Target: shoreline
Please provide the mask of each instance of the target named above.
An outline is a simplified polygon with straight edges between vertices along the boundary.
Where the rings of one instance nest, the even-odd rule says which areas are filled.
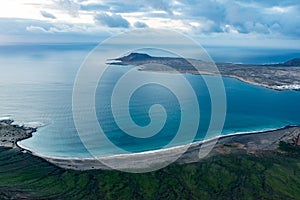
[[[35,152],[33,152],[18,144],[17,145],[19,148],[27,151],[36,156],[45,158],[50,159],[54,159],[71,160],[76,159],[87,160],[102,159],[118,157],[124,157],[138,155],[143,155],[157,153],[167,151],[178,150],[176,149],[184,148],[187,146],[199,145],[211,142],[216,140],[223,139],[228,137],[244,135],[260,134],[263,133],[277,131],[285,130],[291,128],[295,128],[299,127],[300,129],[300,125],[286,125],[288,126],[283,126],[278,128],[274,128],[256,131],[239,132],[231,133],[225,135],[221,135],[210,138],[192,142],[188,144],[180,145],[175,146],[164,149],[149,150],[141,152],[133,153],[128,153],[111,155],[103,156],[95,158],[90,158],[70,157],[65,157],[45,156]]]
[[[30,150],[17,143],[20,141],[32,137],[32,133],[36,132],[38,128],[33,128],[12,124],[13,120],[9,119],[0,120],[0,146],[12,148],[19,148],[23,152],[32,154],[60,167],[68,169],[80,170],[103,169],[111,170],[115,169],[128,170],[141,170],[146,169],[160,165],[163,163],[168,163],[179,162],[183,163],[194,162],[199,162],[202,158],[200,158],[200,151],[204,152],[205,156],[203,157],[209,157],[215,154],[216,148],[220,148],[219,145],[224,141],[240,138],[253,137],[250,141],[251,142],[255,141],[255,137],[259,137],[263,134],[264,142],[269,144],[274,143],[279,143],[279,138],[272,138],[272,134],[284,136],[295,130],[299,130],[299,146],[300,144],[300,125],[289,125],[281,127],[251,131],[230,133],[209,138],[183,145],[180,145],[163,149],[152,150],[135,153],[128,153],[105,156],[85,158],[75,157],[60,157],[46,156]],[[255,146],[251,151],[264,150]],[[242,143],[238,145],[245,147],[247,144]],[[14,140],[7,140],[7,138],[11,138],[12,136]],[[277,147],[272,149],[275,150],[278,146]]]
[[[186,71],[178,71],[176,72],[164,70],[154,70],[148,69],[140,68],[137,70],[144,72],[151,72],[175,74],[185,74],[200,75],[219,76],[230,78],[252,85],[258,86],[269,89],[279,91],[287,91],[291,90],[296,91],[300,91],[300,89],[290,88],[291,85],[269,85],[252,81],[246,79],[235,75],[221,74],[210,72],[200,71],[202,72],[188,70]]]
[[[195,74],[203,74],[220,75],[233,78],[248,83],[280,91],[287,90],[291,90],[300,91],[300,66],[299,59],[293,59],[282,63],[270,64],[247,64],[223,62],[206,61],[194,59],[186,59],[179,57],[158,57],[149,55],[145,53],[131,53],[129,55],[117,58],[107,60],[107,64],[110,65],[123,66],[130,65],[138,67],[140,71],[150,71],[174,73],[162,66],[170,66],[179,73],[184,74],[184,73]],[[209,68],[211,64],[216,68]]]
[[[37,128],[29,127],[23,125],[13,124],[14,122],[14,120],[8,118],[6,119],[1,119],[0,122],[0,146],[8,147],[13,148],[18,147],[20,148],[17,143],[20,141],[30,138],[31,138],[33,133],[37,131]],[[20,149],[24,150],[23,148]]]
[[[262,136],[262,141],[264,141],[264,145],[269,144],[268,148],[257,147],[245,149],[246,144],[239,143],[239,145],[233,144],[242,147],[240,150],[258,151],[270,149],[274,150],[278,149],[282,137],[290,135],[293,131],[299,131],[299,144],[300,142],[300,126],[294,125],[290,125],[282,127],[267,130],[248,132],[234,133],[218,136],[204,140],[193,142],[189,144],[172,147],[164,149],[152,150],[136,153],[120,154],[95,158],[61,157],[52,157],[44,156],[26,149],[16,143],[17,147],[33,155],[41,158],[62,168],[77,170],[90,170],[94,169],[115,170],[115,169],[120,170],[132,171],[149,169],[165,163],[166,164],[174,162],[182,163],[199,162],[202,158],[199,157],[199,152],[210,150],[204,158],[212,156],[221,151],[225,152],[229,150],[220,150],[220,143],[223,149],[224,147],[224,141],[233,140],[234,137],[237,140],[249,137],[255,140],[256,135],[258,137]],[[185,152],[182,154],[177,152]],[[277,137],[278,134],[281,137]]]

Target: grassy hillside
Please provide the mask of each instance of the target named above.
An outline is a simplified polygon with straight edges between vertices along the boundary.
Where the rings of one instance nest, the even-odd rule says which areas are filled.
[[[0,195],[1,199],[9,198],[22,199],[20,198],[39,199],[128,199],[245,199],[300,199],[300,155],[296,150],[285,154],[271,153],[265,153],[259,156],[249,155],[238,155],[218,156],[207,159],[200,163],[189,164],[181,165],[175,164],[158,171],[144,174],[132,174],[116,171],[102,171],[98,170],[82,172],[62,169],[50,164],[39,158],[23,153],[18,150],[0,147]],[[284,149],[290,149],[283,146]]]

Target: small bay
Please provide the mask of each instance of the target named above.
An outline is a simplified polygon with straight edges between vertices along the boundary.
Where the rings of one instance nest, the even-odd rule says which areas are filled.
[[[14,119],[16,124],[35,125],[44,124],[32,138],[19,142],[21,146],[40,155],[54,157],[87,157],[91,156],[82,143],[74,125],[72,111],[72,90],[77,71],[87,54],[94,47],[90,45],[83,48],[68,48],[57,52],[58,47],[50,50],[44,46],[32,48],[24,46],[22,52],[17,52],[12,48],[0,57],[0,117],[9,117]],[[223,77],[226,93],[227,107],[226,118],[222,134],[227,134],[258,131],[274,129],[290,125],[300,125],[300,91],[278,91],[242,82],[232,78]],[[176,133],[180,119],[180,108],[173,94],[158,86],[146,86],[134,94],[131,100],[130,107],[133,121],[142,127],[150,123],[148,114],[148,110],[152,104],[157,103],[165,106],[168,116],[167,125],[162,131],[160,135],[147,142],[138,140],[134,141],[124,136],[112,121],[108,111],[110,106],[101,103],[108,102],[111,95],[111,90],[118,78],[128,71],[130,67],[126,66],[111,66],[107,73],[107,78],[103,80],[97,90],[95,98],[100,106],[95,105],[99,123],[114,143],[130,152],[139,152],[163,148]],[[199,128],[194,141],[200,141],[205,136],[211,115],[210,111],[211,107],[209,93],[200,75],[183,74],[174,74],[171,76],[183,76],[188,80],[195,92],[199,101],[200,119]],[[105,156],[119,153],[115,149],[99,145],[99,155]],[[214,79],[217,77],[205,75],[206,79]],[[182,142],[174,145],[186,144],[183,136]],[[155,75],[156,72],[139,72]],[[189,99],[185,99],[184,103],[189,104]],[[82,108],[83,113],[86,108]]]

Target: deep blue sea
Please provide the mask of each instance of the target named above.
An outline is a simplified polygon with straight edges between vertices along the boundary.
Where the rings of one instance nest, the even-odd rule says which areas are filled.
[[[18,143],[23,147],[44,156],[65,157],[91,157],[81,141],[74,124],[72,112],[72,96],[73,86],[77,71],[87,55],[95,46],[95,44],[59,45],[12,45],[0,47],[0,118],[7,117],[14,119],[16,124],[24,124],[28,126],[36,126],[43,125],[33,137]],[[120,77],[133,67],[127,66],[111,66],[107,71],[95,94],[97,119],[111,142],[122,149],[131,152],[138,152],[162,148],[174,137],[179,125],[181,112],[176,97],[165,88],[157,85],[147,86],[133,94],[130,103],[130,111],[134,122],[141,126],[146,126],[151,122],[147,110],[154,104],[159,104],[163,106],[167,114],[166,124],[157,135],[147,139],[137,139],[124,134],[114,123],[109,106],[112,88]],[[223,78],[227,100],[227,107],[226,118],[222,134],[226,134],[257,131],[274,129],[289,125],[300,125],[300,92],[294,91],[277,91],[245,83],[232,78]],[[208,51],[215,61],[225,61],[247,63],[270,63],[283,62],[295,57],[300,57],[300,50],[262,49],[258,50],[252,49],[231,49],[230,53],[220,54],[221,49],[216,47],[209,47]],[[211,104],[208,90],[201,76],[197,75],[185,74],[184,76],[191,85],[196,94],[199,101],[200,121],[199,126],[195,140],[201,140],[206,133],[211,115]],[[96,147],[99,154],[104,156],[120,153],[115,149],[103,144]],[[91,131],[90,139],[93,140],[93,130],[87,130],[87,136]],[[185,138],[181,137],[183,141],[173,144],[178,145],[185,144]],[[215,76],[205,76],[214,82]],[[156,72],[138,72],[147,73],[154,76]],[[184,103],[189,104],[189,99],[184,99]],[[177,74],[171,76],[183,76]],[[187,112],[193,112],[187,108]],[[83,113],[85,108],[81,108]]]

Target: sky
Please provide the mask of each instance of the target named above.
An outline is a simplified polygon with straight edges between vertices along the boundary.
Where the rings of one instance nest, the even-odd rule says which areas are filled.
[[[124,1],[114,0],[2,0],[0,8],[0,44],[32,42],[45,43],[60,42],[98,42],[116,34],[133,29],[146,28],[162,28],[177,31],[184,34],[205,45],[246,46],[260,46],[290,48],[300,48],[300,0],[294,0],[181,0],[128,0]]]

